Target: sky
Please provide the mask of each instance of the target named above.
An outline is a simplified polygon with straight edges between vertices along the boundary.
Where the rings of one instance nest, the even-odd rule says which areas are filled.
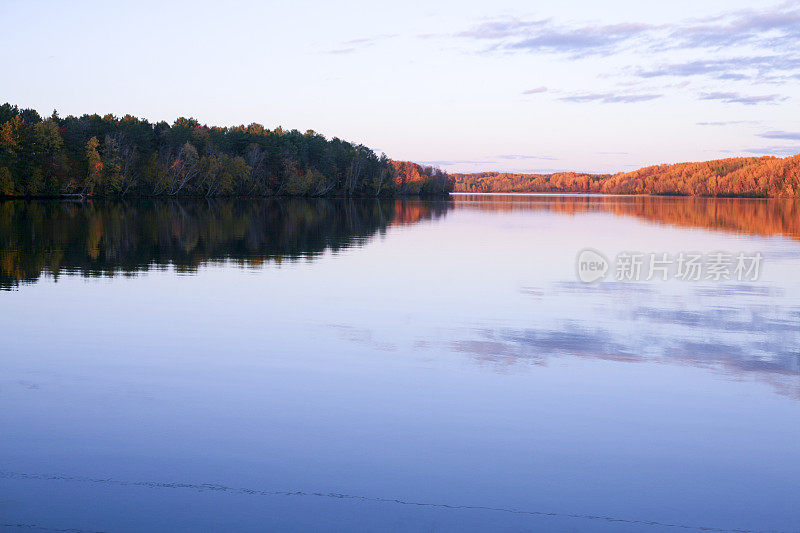
[[[504,171],[546,173],[559,171],[616,172],[654,164],[756,155],[786,156],[800,152],[800,1],[682,0],[655,3],[627,0],[543,2],[450,0],[419,2],[273,2],[215,1],[63,2],[0,0],[0,100],[48,114],[130,114],[156,121],[188,116],[210,125],[230,126],[256,122],[266,126],[313,131],[363,144],[394,159],[437,165],[450,172]]]

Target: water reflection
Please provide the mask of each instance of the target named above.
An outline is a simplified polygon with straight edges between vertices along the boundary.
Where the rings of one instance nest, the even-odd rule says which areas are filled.
[[[564,281],[554,283],[537,290],[525,286],[520,293],[535,296],[537,307],[550,311],[529,327],[477,327],[462,331],[462,339],[449,342],[449,349],[472,356],[481,361],[505,366],[523,363],[546,365],[566,356],[625,362],[669,363],[710,369],[733,379],[752,379],[769,383],[781,394],[800,399],[800,302],[795,298],[785,298],[783,289],[770,285],[748,284],[731,284],[683,286],[677,290],[657,284],[609,282],[594,285]]]
[[[785,314],[786,318],[755,317],[759,325],[745,325],[734,317],[715,322],[720,317],[711,312],[706,317],[699,313],[682,324],[681,319],[673,321],[670,311],[637,308],[631,315],[631,319],[637,321],[638,335],[631,335],[611,325],[595,326],[582,322],[566,322],[556,329],[521,329],[507,328],[474,330],[469,335],[480,335],[482,340],[455,341],[450,345],[453,350],[475,356],[480,360],[507,365],[523,362],[544,365],[561,356],[571,356],[621,362],[658,362],[685,365],[715,370],[731,378],[750,378],[772,384],[781,393],[800,400],[800,334],[796,325],[797,308]],[[745,341],[734,333],[753,333],[753,338]],[[664,325],[674,327],[671,333],[663,332]],[[673,331],[676,326],[684,331]]]
[[[187,272],[209,262],[230,260],[241,265],[257,266],[266,261],[316,257],[325,251],[360,246],[374,235],[383,233],[392,224],[411,224],[443,215],[450,204],[446,201],[424,202],[410,201],[333,199],[237,200],[206,200],[107,202],[9,201],[0,203],[0,289],[14,287],[21,283],[34,282],[44,273],[55,277],[64,272],[78,272],[86,276],[127,274],[172,264],[180,271]]]
[[[230,260],[241,265],[256,266],[266,261],[314,257],[325,251],[363,245],[372,235],[383,234],[390,225],[411,224],[442,216],[450,209],[471,209],[483,211],[535,211],[574,215],[597,213],[630,216],[662,224],[765,236],[784,235],[800,241],[800,202],[788,199],[725,199],[652,197],[460,194],[447,201],[321,199],[227,200],[223,199],[205,200],[106,202],[0,201],[0,289],[8,289],[27,282],[35,282],[44,273],[55,277],[64,272],[78,272],[86,276],[123,275],[171,264],[184,273],[210,262]]]
[[[800,250],[791,202],[646,198],[457,196],[449,203],[328,200],[98,203],[14,202],[0,205],[0,249],[6,285],[39,281],[0,295],[0,333],[4,340],[0,372],[0,468],[0,511],[8,523],[35,524],[55,530],[220,530],[352,529],[355,522],[367,530],[586,530],[701,525],[732,530],[793,530],[798,522],[800,382]],[[761,250],[768,259],[758,282],[576,282],[575,253],[588,245],[603,251]],[[126,273],[156,268],[151,274],[123,280]],[[78,276],[109,275],[101,283]],[[65,273],[57,283],[41,275]]]
[[[630,216],[662,224],[752,235],[786,235],[800,240],[800,202],[789,200],[760,200],[598,196],[518,196],[465,194],[448,201],[322,199],[99,202],[57,202],[11,201],[0,204],[0,288],[10,288],[37,280],[44,274],[57,278],[61,273],[75,272],[85,276],[125,275],[171,265],[181,272],[193,272],[204,264],[226,261],[239,266],[255,267],[270,262],[317,257],[325,251],[361,246],[393,225],[410,225],[443,216],[450,210],[536,213],[577,216],[596,213]],[[776,284],[735,283],[685,286],[685,291],[665,291],[664,284],[608,282],[593,284],[561,279],[538,286],[519,287],[518,291],[547,311],[539,321],[524,327],[514,326],[510,313],[501,327],[480,324],[456,334],[443,344],[447,349],[506,365],[524,361],[540,365],[564,355],[629,362],[656,361],[711,368],[735,377],[748,376],[774,383],[783,392],[800,399],[800,304]],[[381,351],[397,351],[398,345],[357,324],[335,324],[339,337]],[[427,349],[442,345],[417,338],[415,346]],[[784,255],[793,256],[789,248],[782,248]]]
[[[456,207],[478,209],[484,211],[540,210],[568,214],[608,213],[620,216],[629,216],[650,221],[659,224],[765,236],[784,235],[800,241],[800,202],[795,199],[751,199],[641,196],[553,195],[497,195],[459,194],[454,196]]]

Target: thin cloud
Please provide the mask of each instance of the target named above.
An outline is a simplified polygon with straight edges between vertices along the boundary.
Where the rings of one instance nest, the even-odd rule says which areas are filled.
[[[796,70],[798,66],[798,59],[791,55],[780,55],[741,56],[719,59],[702,59],[679,63],[662,64],[648,69],[637,69],[634,73],[639,77],[643,78],[666,77],[681,77],[704,76],[722,80],[764,79],[769,76],[777,76],[780,72]]]
[[[373,46],[379,42],[397,37],[397,34],[384,34],[378,36],[359,38],[349,40],[341,42],[339,48],[328,50],[326,53],[335,55],[348,54],[352,53],[364,48]]]
[[[627,94],[605,93],[584,93],[582,94],[577,94],[561,97],[560,100],[569,102],[582,103],[592,102],[609,103],[635,103],[648,101],[660,98],[664,95],[658,94]]]
[[[467,165],[479,165],[483,166],[492,165],[501,165],[511,161],[529,161],[533,160],[546,161],[557,161],[558,158],[540,155],[518,154],[504,154],[488,157],[486,159],[474,160],[432,160],[418,161],[416,162],[423,165],[442,166]],[[544,169],[535,169],[539,171]]]
[[[717,100],[726,103],[734,103],[747,105],[768,104],[774,104],[788,99],[778,94],[756,95],[743,95],[737,92],[708,92],[699,94],[700,100]]]
[[[534,88],[523,91],[522,95],[523,94],[526,95],[543,93],[547,91],[549,89],[545,86],[542,86]]]
[[[520,173],[543,174],[550,174],[568,172],[574,171],[570,169],[556,168],[523,168],[511,171],[514,173]]]
[[[703,24],[687,24],[674,30],[670,34],[677,47],[690,47],[719,48],[747,44],[758,44],[764,41],[771,46],[786,44],[792,45],[800,36],[800,10],[787,4],[783,4],[770,11],[743,10],[720,16]]]
[[[384,34],[376,36],[361,38],[353,39],[345,41],[341,44],[345,45],[372,45],[380,41],[394,38],[398,36],[397,34]]]
[[[649,49],[656,51],[704,48],[711,50],[746,44],[761,48],[772,49],[783,47],[791,51],[800,37],[800,9],[796,4],[784,3],[763,11],[747,10],[733,11],[703,20],[685,20],[674,24],[654,25],[638,22],[628,22],[606,25],[567,26],[559,24],[550,19],[532,20],[523,20],[516,18],[501,18],[483,22],[463,31],[456,33],[456,37],[486,40],[495,40],[497,49],[537,52],[572,53],[600,53],[626,45],[631,39],[646,38]]]
[[[537,28],[538,31],[529,34],[521,39],[502,44],[499,48],[514,51],[565,53],[575,56],[581,56],[605,53],[619,45],[644,34],[651,26],[635,23],[625,23],[612,25],[590,26],[573,29],[553,26]]]
[[[495,156],[496,159],[509,160],[528,160],[532,159],[539,160],[558,160],[558,158],[547,156],[532,155],[512,154],[508,154],[506,155],[499,155]]]
[[[747,121],[741,120],[743,121],[722,121],[700,122],[696,122],[696,125],[703,126],[723,126],[745,124],[756,124],[758,121]]]
[[[547,25],[549,21],[545,20],[524,21],[513,18],[503,20],[487,21],[479,24],[470,29],[454,34],[458,37],[462,37],[478,39],[499,39],[508,37],[512,37],[536,27],[543,27]]]
[[[796,2],[787,2],[767,9],[730,11],[704,20],[689,19],[670,24],[654,25],[633,21],[614,24],[568,25],[552,19],[528,20],[513,18],[501,18],[483,22],[453,35],[458,38],[488,44],[486,52],[553,54],[579,58],[602,54],[609,55],[636,52],[640,57],[630,68],[651,62],[667,51],[673,56],[676,50],[690,51],[696,59],[682,63],[638,68],[633,72],[641,77],[672,76],[704,76],[720,80],[734,81],[748,79],[781,83],[800,76],[800,58],[796,44],[800,39],[800,5]],[[754,57],[723,57],[719,52],[743,47],[748,45]]]
[[[800,145],[796,146],[773,146],[757,148],[745,149],[744,152],[756,155],[768,155],[782,157],[791,156],[800,154]]]
[[[491,160],[425,160],[423,161],[417,161],[418,164],[426,165],[441,166],[463,165],[466,164],[492,164],[497,163],[497,161]]]
[[[675,88],[680,89],[688,87],[691,83],[688,81],[683,81],[681,82],[669,84],[664,85],[662,88],[666,89]]]
[[[773,131],[768,131],[758,135],[760,137],[770,139],[800,140],[800,132]]]

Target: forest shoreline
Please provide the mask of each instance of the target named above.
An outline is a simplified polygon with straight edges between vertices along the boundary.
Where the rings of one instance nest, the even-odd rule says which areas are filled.
[[[664,198],[744,199],[793,199],[798,197],[790,196],[772,196],[765,194],[731,193],[713,194],[692,194],[645,192],[633,192],[619,193],[596,191],[566,190],[538,191],[471,191],[455,190],[440,193],[406,194],[397,193],[376,195],[344,195],[340,194],[326,195],[263,194],[257,195],[238,195],[232,194],[207,196],[186,194],[172,195],[88,195],[66,193],[55,195],[0,195],[0,201],[15,200],[78,200],[82,201],[99,200],[149,200],[168,199],[172,200],[183,199],[192,200],[215,199],[344,199],[364,200],[375,199],[446,199],[456,195],[527,195],[560,196],[566,195],[585,196],[653,197]]]
[[[614,194],[730,198],[800,198],[800,155],[784,157],[742,157],[696,162],[654,165],[627,172],[596,174],[581,172],[557,172],[549,174],[525,174],[502,172],[448,173],[434,166],[394,160],[363,145],[324,136],[313,131],[270,129],[256,123],[231,127],[208,126],[190,118],[177,118],[171,125],[163,121],[155,123],[129,115],[89,115],[60,117],[56,111],[44,119],[34,110],[3,103],[0,107],[0,198],[131,198],[294,197],[313,198],[446,197],[449,192],[494,193]]]
[[[23,109],[7,103],[0,106],[0,196],[21,197],[59,197],[66,195],[89,197],[239,197],[256,196],[325,197],[335,195],[361,197],[445,194],[453,189],[453,180],[438,167],[394,160],[364,145],[322,135],[312,130],[286,130],[279,126],[271,130],[258,123],[230,127],[210,126],[191,118],[180,117],[171,124],[164,121],[153,122],[130,115],[89,115],[61,117],[56,111],[44,119],[35,109]]]
[[[498,193],[562,193],[648,195],[682,197],[777,198],[800,198],[800,154],[781,158],[771,156],[730,158],[697,162],[688,162],[647,166],[634,171],[609,174],[595,174],[580,172],[558,172],[550,174],[530,174],[503,172],[484,172],[465,174],[454,173],[450,175],[454,181],[454,192],[465,193],[493,192]]]
[[[795,197],[738,194],[700,195],[683,194],[675,193],[634,192],[622,193],[616,193],[596,191],[565,190],[561,191],[515,191],[511,192],[501,191],[495,191],[477,192],[471,191],[455,190],[449,195],[518,195],[522,196],[527,195],[550,196],[586,196],[609,197],[640,197],[663,198],[693,198],[716,199],[794,199]]]

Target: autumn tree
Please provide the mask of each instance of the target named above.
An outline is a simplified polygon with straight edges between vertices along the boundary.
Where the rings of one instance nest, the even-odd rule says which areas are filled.
[[[97,137],[91,137],[86,144],[86,148],[85,155],[87,163],[87,173],[81,191],[82,194],[91,194],[96,186],[101,185],[103,172],[103,161],[98,149],[100,144]]]

